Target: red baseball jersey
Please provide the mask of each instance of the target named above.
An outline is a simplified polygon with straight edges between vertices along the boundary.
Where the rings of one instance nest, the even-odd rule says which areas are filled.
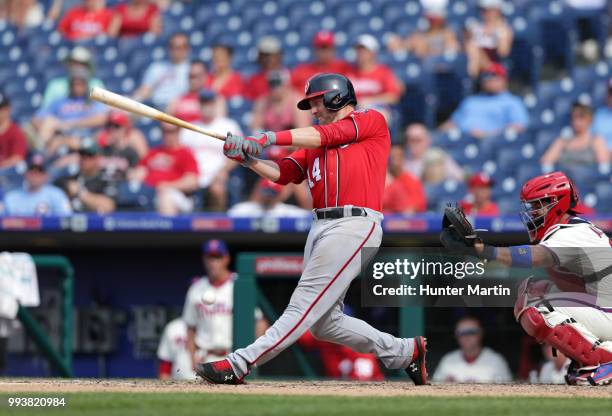
[[[387,164],[391,141],[389,130],[384,116],[375,109],[355,110],[341,120],[327,125],[313,126],[320,132],[323,146],[315,149],[300,149],[280,161],[281,176],[278,182],[284,184],[291,182],[298,183],[307,180],[313,199],[313,208],[323,208],[352,205],[370,208],[378,211],[382,211],[382,201],[385,183]]]

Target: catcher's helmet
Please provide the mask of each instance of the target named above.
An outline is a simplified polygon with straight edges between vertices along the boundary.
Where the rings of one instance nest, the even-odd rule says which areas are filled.
[[[575,186],[571,180],[562,172],[555,172],[530,179],[523,186],[520,195],[522,205],[521,214],[521,219],[528,228],[530,240],[534,242],[540,241],[551,226],[558,224],[565,213],[573,214],[579,199]]]
[[[309,99],[323,95],[325,107],[330,110],[337,111],[350,104],[357,105],[357,98],[351,81],[345,76],[335,73],[319,73],[310,78],[306,83],[305,92],[305,97],[298,102],[297,107],[301,110],[310,110],[310,106]]]

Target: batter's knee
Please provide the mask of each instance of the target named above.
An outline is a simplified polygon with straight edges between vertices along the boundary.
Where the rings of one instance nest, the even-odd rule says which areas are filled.
[[[310,329],[312,336],[317,339],[325,341],[329,338],[332,332],[334,325],[333,321],[328,315],[314,324]]]

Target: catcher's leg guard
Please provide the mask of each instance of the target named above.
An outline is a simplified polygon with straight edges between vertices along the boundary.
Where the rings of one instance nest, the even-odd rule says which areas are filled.
[[[598,341],[593,342],[575,328],[570,321],[553,326],[555,327],[550,327],[540,312],[534,307],[529,307],[523,313],[520,318],[520,323],[527,333],[532,336],[540,343],[548,343],[553,347],[560,351],[568,357],[578,362],[583,366],[593,366],[612,361],[612,352],[605,349],[600,346]]]

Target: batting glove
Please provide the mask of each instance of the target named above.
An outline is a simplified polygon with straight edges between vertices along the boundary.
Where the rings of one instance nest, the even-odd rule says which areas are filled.
[[[262,153],[265,148],[270,146],[276,143],[276,136],[275,132],[269,131],[261,133],[252,136],[248,136],[243,139],[242,145],[242,149],[245,154],[252,156],[258,157]]]
[[[247,166],[251,160],[250,156],[245,154],[242,149],[242,143],[244,139],[242,137],[238,136],[228,133],[225,143],[223,147],[223,152],[226,157],[239,163],[244,166]]]

